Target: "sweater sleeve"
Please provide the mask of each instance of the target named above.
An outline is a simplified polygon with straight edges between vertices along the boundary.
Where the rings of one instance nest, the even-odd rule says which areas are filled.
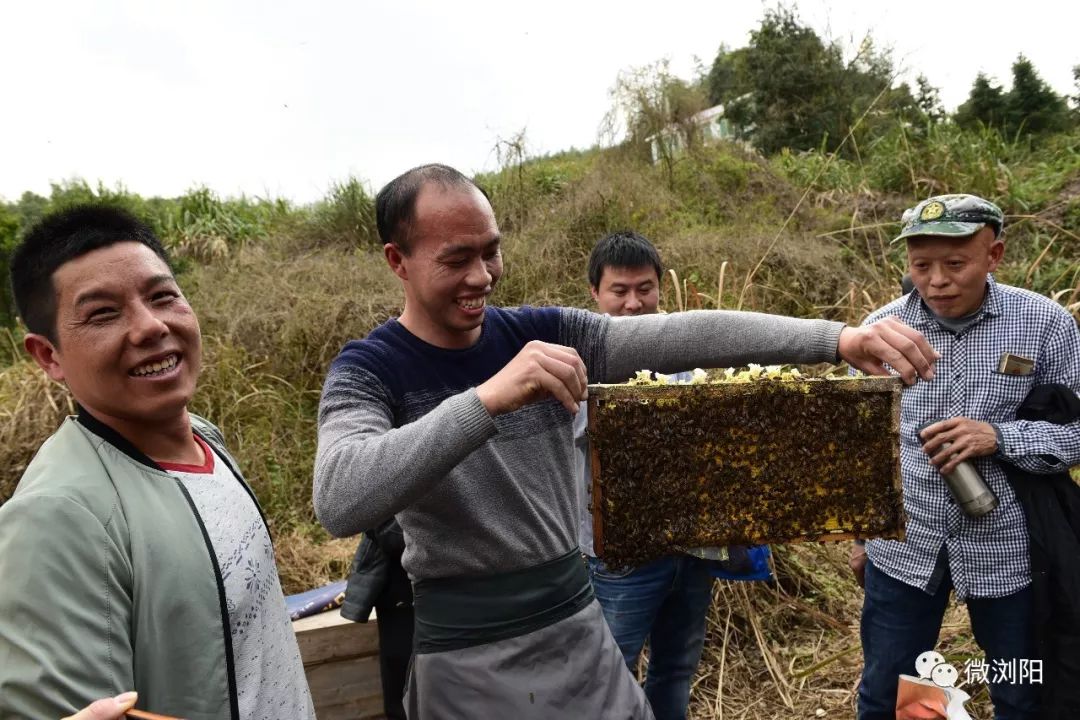
[[[711,310],[612,318],[578,310],[564,310],[561,342],[577,348],[589,369],[590,382],[622,382],[642,368],[669,374],[692,369],[737,366],[752,362],[765,364],[834,362],[837,358],[837,347],[843,324],[821,320],[806,320],[758,313]]]
[[[334,366],[328,376],[320,404],[318,438],[314,472],[313,501],[317,518],[333,536],[347,537],[379,525],[424,495],[471,453],[496,434],[496,425],[472,388],[448,398],[418,420],[395,428],[390,392],[373,373],[356,366]]]
[[[97,699],[135,689],[131,629],[130,567],[125,555],[95,515],[67,497],[32,495],[13,498],[0,511],[0,638],[0,717],[52,720],[71,714]]]

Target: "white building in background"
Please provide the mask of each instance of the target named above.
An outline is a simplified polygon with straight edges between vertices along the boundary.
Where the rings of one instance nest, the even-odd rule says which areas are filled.
[[[724,105],[718,105],[698,112],[690,119],[701,134],[701,141],[706,144],[714,141],[733,139],[734,135],[732,131],[730,121],[724,117]],[[663,147],[662,142],[671,150],[672,155],[677,155],[685,150],[685,141],[681,132],[674,126],[670,126],[664,130],[647,138],[650,145],[651,157],[654,164],[661,159]]]

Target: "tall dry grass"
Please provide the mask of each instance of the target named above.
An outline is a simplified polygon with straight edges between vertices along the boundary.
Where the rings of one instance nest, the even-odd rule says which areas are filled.
[[[801,544],[774,548],[776,583],[718,581],[714,589],[714,602],[710,605],[705,649],[692,688],[690,716],[697,720],[799,718],[833,718],[845,720],[855,717],[857,692],[862,663],[858,628],[863,596],[847,566],[847,544]],[[984,658],[974,641],[965,609],[951,602],[944,620],[937,649],[963,674],[964,662]],[[966,706],[974,720],[989,720],[992,716],[986,687],[966,688],[974,697]]]
[[[655,240],[673,273],[664,276],[664,309],[724,306],[857,322],[899,293],[903,249],[889,246],[901,211],[917,199],[903,190],[880,191],[855,167],[804,155],[770,163],[737,147],[720,145],[678,159],[668,174],[620,151],[573,153],[520,164],[479,179],[490,193],[504,237],[505,273],[494,302],[590,306],[584,263],[594,242],[611,231],[632,228]],[[219,424],[271,520],[284,587],[292,592],[344,575],[355,541],[331,541],[314,520],[310,492],[319,392],[328,363],[348,339],[361,337],[401,309],[401,289],[370,239],[369,204],[361,185],[346,183],[319,210],[290,215],[268,207],[237,209],[273,220],[244,242],[226,240],[226,254],[189,252],[180,280],[200,318],[204,337],[204,370],[192,409]],[[761,718],[850,717],[859,664],[857,625],[861,594],[849,576],[842,548],[807,545],[776,549],[779,586],[720,584],[711,612],[706,654],[693,688],[694,718]],[[1003,281],[1035,287],[1080,313],[1080,161],[1070,177],[1043,186],[1048,196],[1024,209],[1011,208],[1007,261],[998,274]],[[65,392],[24,359],[0,368],[0,500],[7,498],[34,451],[72,409]],[[951,609],[944,636],[945,654],[974,652],[965,618]],[[223,228],[248,216],[227,217],[229,206],[201,196],[191,199],[208,227]],[[17,338],[0,335],[5,354],[18,355]],[[1010,177],[1029,178],[1027,168],[1009,168]],[[846,184],[830,177],[842,171],[856,179]],[[987,718],[984,701],[972,715]]]
[[[14,490],[20,476],[33,457],[43,440],[55,431],[65,416],[75,411],[69,395],[63,387],[49,380],[34,363],[28,360],[21,360],[0,370],[0,456],[3,462],[3,470],[0,474],[0,498],[7,499]],[[0,341],[10,336],[5,333],[0,333]]]

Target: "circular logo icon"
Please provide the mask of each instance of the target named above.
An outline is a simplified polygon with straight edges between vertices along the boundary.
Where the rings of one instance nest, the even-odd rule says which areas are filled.
[[[954,687],[958,676],[958,671],[952,666],[946,663],[941,663],[934,667],[931,674],[932,681],[939,687]]]
[[[919,677],[925,679],[931,679],[933,669],[937,666],[945,663],[945,658],[940,654],[934,651],[928,651],[922,653],[917,657],[915,665]]]
[[[920,221],[930,221],[938,219],[944,214],[945,208],[941,202],[937,201],[934,201],[927,204],[923,209],[920,215]]]

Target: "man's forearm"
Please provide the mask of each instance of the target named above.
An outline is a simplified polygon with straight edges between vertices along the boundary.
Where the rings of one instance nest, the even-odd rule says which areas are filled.
[[[1080,421],[1060,425],[1048,422],[1019,420],[1005,423],[993,423],[1000,436],[999,446],[995,456],[1023,470],[1037,474],[1046,474],[1066,471],[1069,467],[1080,464]]]
[[[441,479],[496,432],[493,421],[472,389],[449,398],[418,420],[398,428],[391,427],[388,413],[360,402],[350,408],[339,402],[339,407],[320,414],[319,443],[316,456],[313,495],[314,506],[318,519],[333,536],[346,537],[377,526],[424,495]]]
[[[765,314],[728,311],[691,311],[680,313],[611,318],[606,338],[606,382],[619,382],[633,375],[634,371],[644,368],[666,373],[683,371],[697,367],[728,367],[754,362],[765,364],[834,362],[837,358],[837,347],[843,324],[820,320],[805,320]]]

